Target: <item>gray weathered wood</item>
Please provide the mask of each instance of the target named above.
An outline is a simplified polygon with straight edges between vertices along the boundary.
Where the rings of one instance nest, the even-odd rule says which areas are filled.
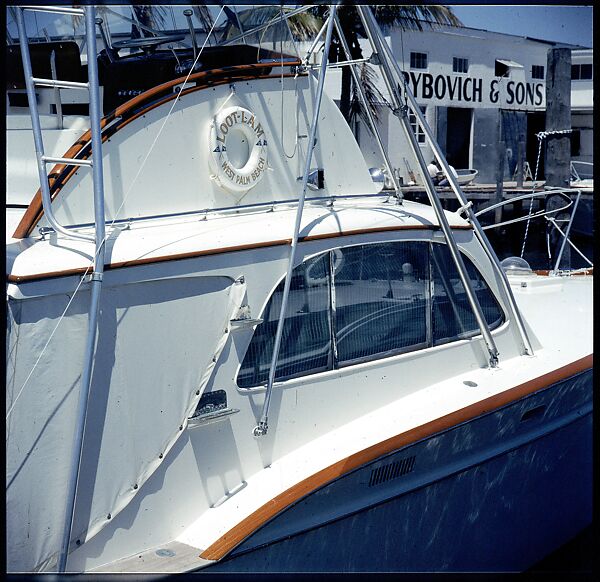
[[[548,50],[547,65],[546,94],[546,132],[571,130],[571,50],[564,48],[557,48]],[[568,134],[549,135],[546,139],[546,161],[545,165],[546,181],[547,186],[568,187],[570,180],[570,138]]]
[[[502,201],[503,197],[504,177],[506,154],[506,143],[503,141],[499,141],[497,148],[496,187],[494,203],[498,203]],[[502,218],[502,207],[495,209],[495,222],[501,222]]]

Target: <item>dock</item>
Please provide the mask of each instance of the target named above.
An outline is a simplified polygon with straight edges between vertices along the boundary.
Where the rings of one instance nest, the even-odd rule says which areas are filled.
[[[474,183],[460,187],[468,201],[473,202],[473,207],[476,212],[501,201],[508,200],[534,192],[544,192],[546,181],[525,181],[522,186],[518,186],[516,181],[504,181],[500,195],[496,184],[482,184]],[[441,187],[437,185],[436,189],[443,205],[446,210],[454,211],[459,208],[459,203],[451,188],[447,186]],[[427,193],[422,185],[402,186],[402,192],[405,198],[419,202],[427,203]],[[507,204],[498,210],[494,222],[500,222],[505,211],[513,213],[520,212],[520,207],[526,206],[525,213],[529,208],[529,203],[527,199],[518,201],[513,204]],[[592,192],[582,191],[581,200],[591,203],[593,196]],[[538,209],[544,198],[534,198],[534,208]],[[488,221],[495,215],[490,214]]]

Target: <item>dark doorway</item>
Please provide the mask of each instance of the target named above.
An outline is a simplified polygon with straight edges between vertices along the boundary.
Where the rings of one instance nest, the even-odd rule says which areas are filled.
[[[469,168],[470,158],[470,141],[472,121],[472,110],[467,108],[455,108],[449,107],[447,110],[446,156],[449,164],[458,169],[464,169]]]
[[[531,170],[532,176],[535,176],[537,160],[538,160],[539,143],[536,134],[545,131],[545,112],[532,112],[527,114],[526,145],[526,160],[529,164]],[[537,176],[537,180],[544,180],[544,144],[542,144],[542,152],[540,158]]]

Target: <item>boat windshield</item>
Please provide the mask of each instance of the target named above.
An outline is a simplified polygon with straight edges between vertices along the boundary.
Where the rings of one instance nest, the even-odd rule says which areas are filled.
[[[105,49],[100,26],[111,46],[121,41],[171,35],[172,39],[160,44],[159,50],[191,49],[195,41],[197,47],[230,44],[245,44],[298,57],[296,42],[319,30],[313,18],[304,12],[291,17],[291,21],[281,19],[282,15],[292,11],[292,7],[246,5],[242,6],[170,5],[98,5],[96,9],[99,24],[98,35],[99,41],[98,50]],[[85,24],[82,16],[40,12],[25,12],[26,31],[31,42],[76,41],[85,59]],[[14,7],[7,6],[7,44],[18,44],[18,35]],[[119,50],[119,57],[145,49],[138,47],[129,47]]]

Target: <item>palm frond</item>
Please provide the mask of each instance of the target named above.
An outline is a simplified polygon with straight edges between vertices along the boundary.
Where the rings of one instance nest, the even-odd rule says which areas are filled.
[[[133,5],[131,6],[134,16],[140,23],[146,27],[156,30],[164,27],[166,15],[166,7],[158,5]],[[144,30],[138,30],[136,26],[136,35],[145,36]]]
[[[304,12],[295,15],[287,20],[291,32],[295,39],[299,41],[304,41],[309,40],[315,36],[319,32],[321,25],[320,19],[310,12]]]
[[[463,26],[461,21],[455,16],[450,7],[439,5],[382,5],[374,7],[375,16],[379,24],[384,28],[395,26],[410,30],[422,30],[425,28],[434,28],[438,25]]]
[[[378,76],[373,66],[367,63],[361,63],[360,68],[359,81],[362,87],[368,106],[375,121],[379,123],[381,110],[388,105],[384,96],[378,88],[376,83]],[[358,115],[371,132],[372,130],[367,112],[364,109],[362,102],[359,96],[357,87],[353,83],[350,111],[350,120],[355,119]]]

